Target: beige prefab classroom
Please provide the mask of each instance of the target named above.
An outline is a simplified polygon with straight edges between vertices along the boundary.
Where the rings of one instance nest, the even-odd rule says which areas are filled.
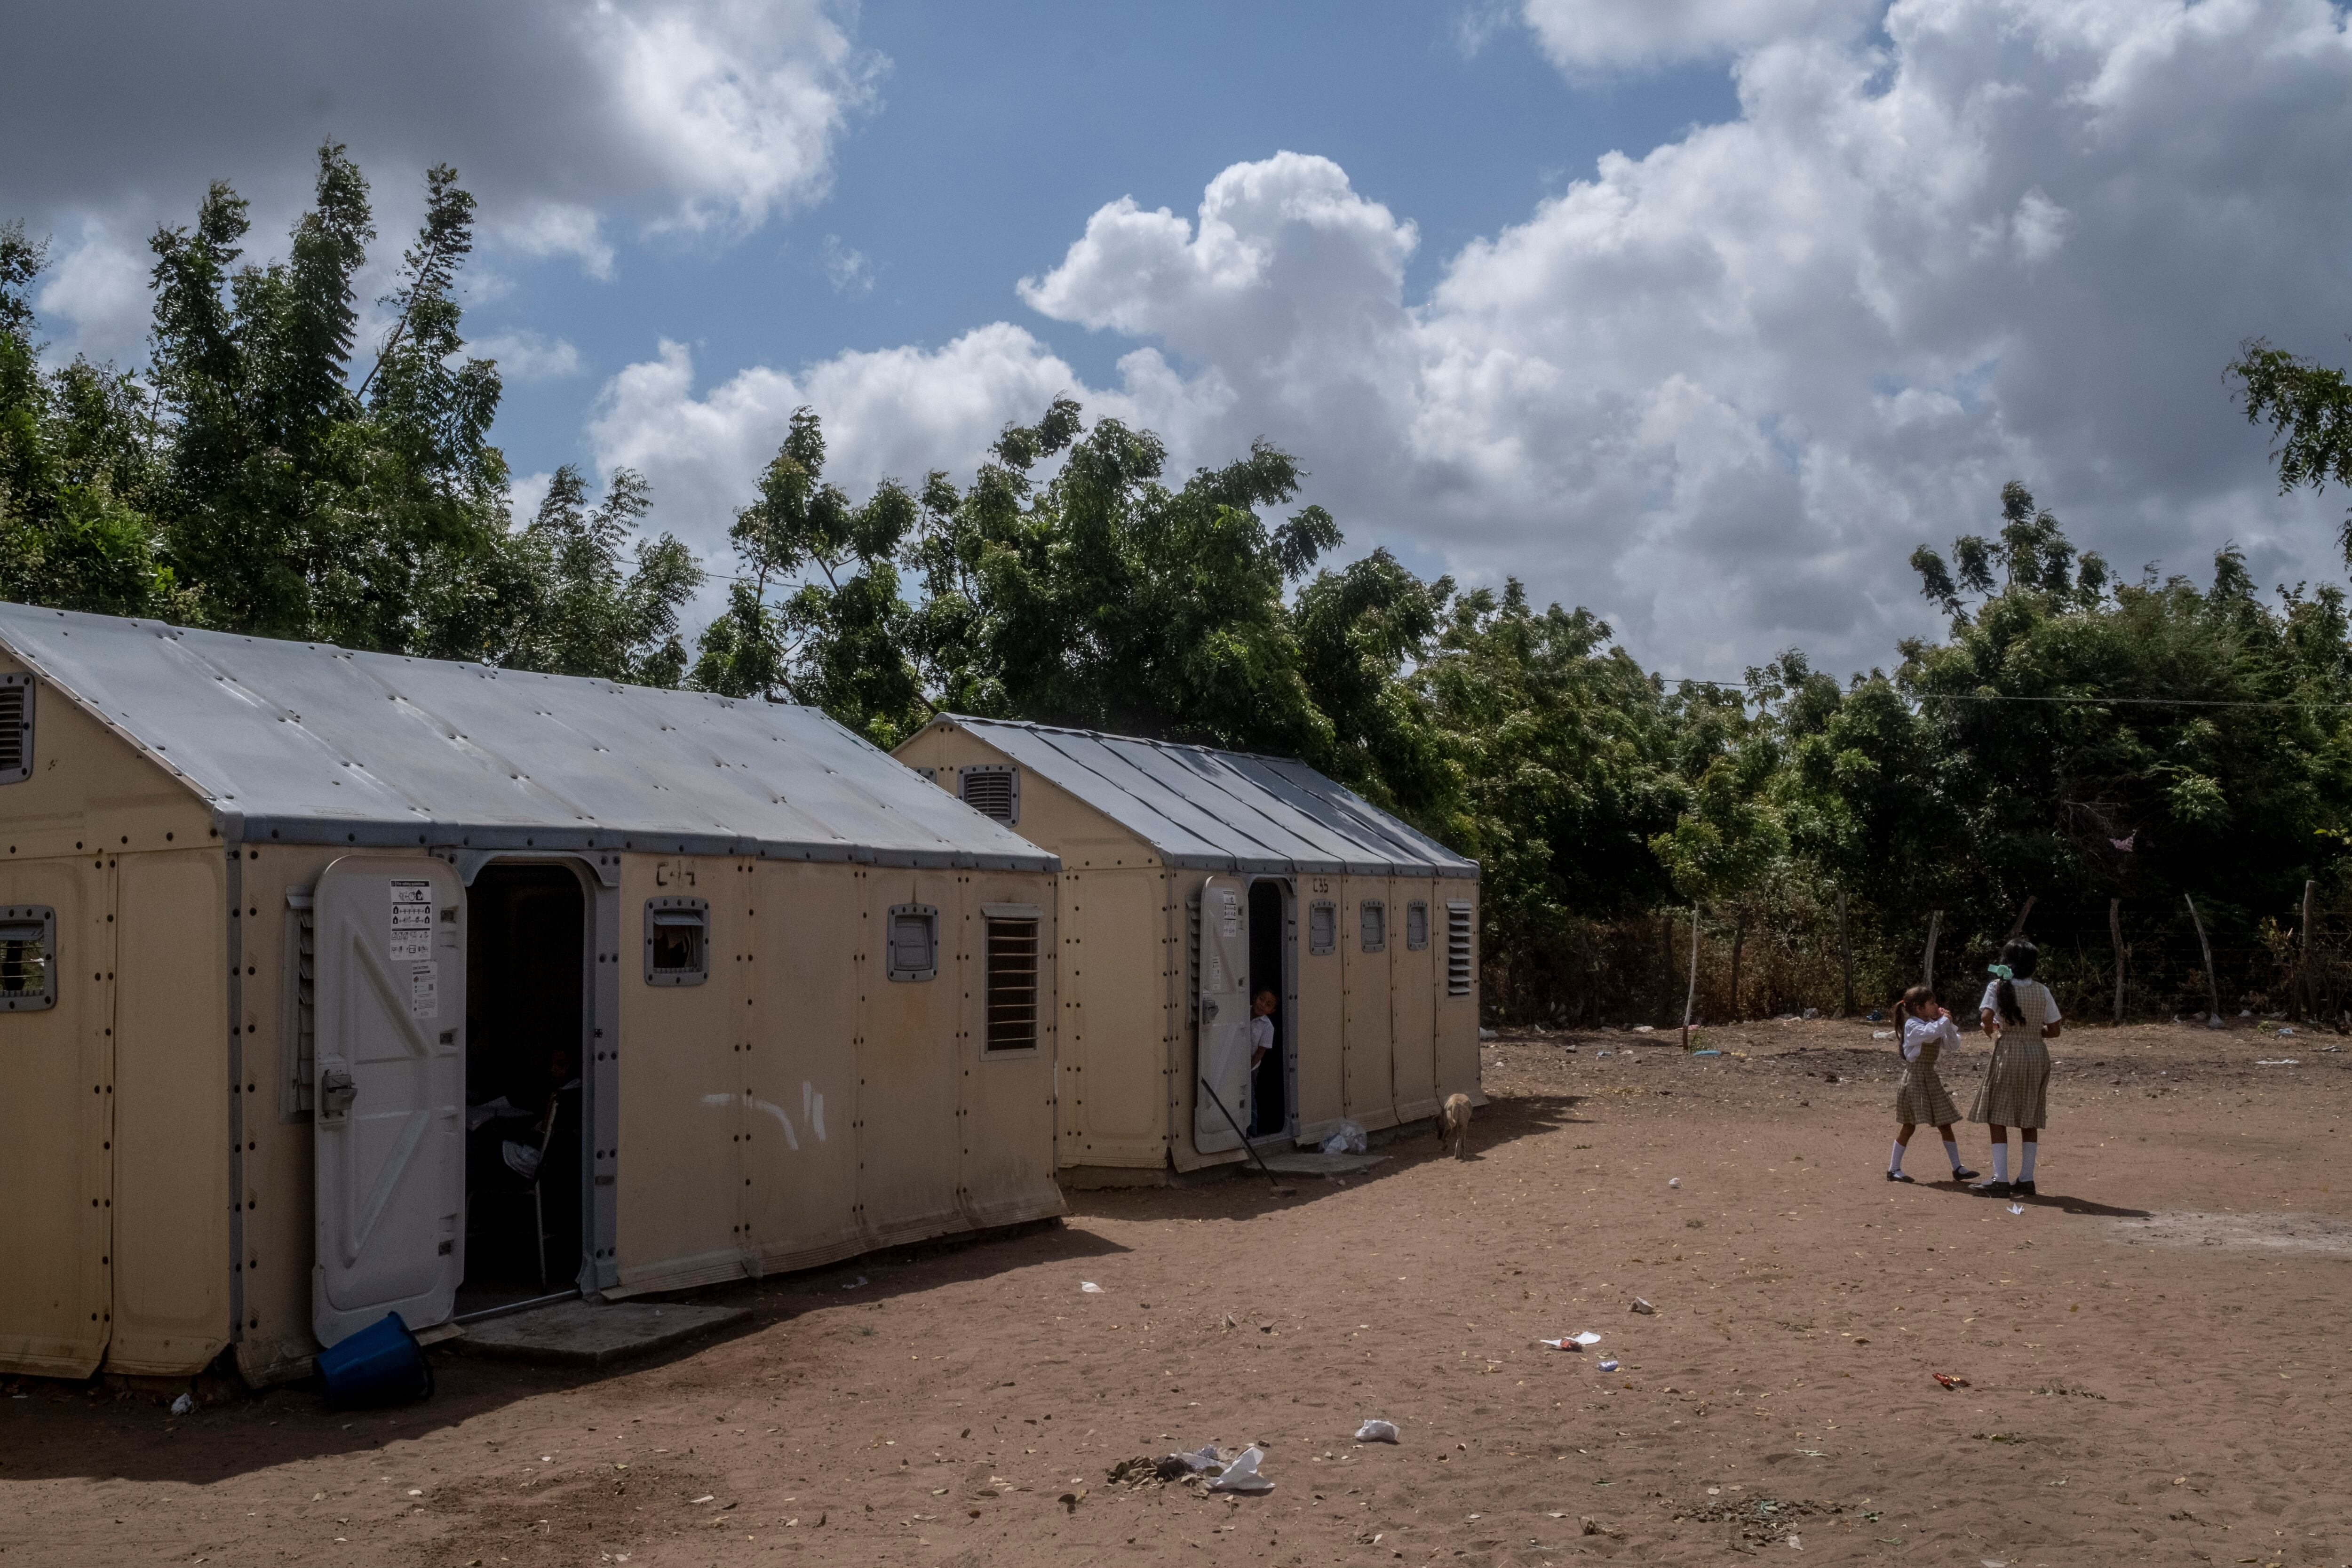
[[[396,1308],[418,1329],[449,1320],[478,1275],[534,1290],[520,1258],[552,1251],[550,1284],[618,1295],[694,1286],[1062,1212],[1053,1168],[1054,857],[916,779],[882,752],[809,710],[0,605],[0,1372],[184,1375],[229,1351],[253,1382],[300,1373],[316,1350]],[[542,1137],[539,1211],[472,1194],[476,1139],[530,1143],[542,1123],[490,1120],[478,1090],[535,1071],[572,1138]],[[544,1245],[519,1226],[569,1209],[569,1234]]]
[[[895,752],[938,784],[1060,857],[1061,1018],[1056,1142],[1061,1167],[1181,1171],[1244,1158],[1244,1140],[1316,1144],[1342,1119],[1371,1131],[1433,1116],[1446,1095],[1464,1091],[1480,1104],[1476,960],[1478,867],[1298,762],[1043,726],[942,715]],[[1249,997],[1265,988],[1278,995],[1276,1067],[1250,1071]]]

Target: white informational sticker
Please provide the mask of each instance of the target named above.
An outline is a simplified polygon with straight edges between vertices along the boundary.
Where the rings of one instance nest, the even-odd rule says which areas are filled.
[[[437,1016],[437,964],[430,961],[411,963],[409,973],[410,997],[409,1009],[413,1018],[430,1019]]]
[[[391,910],[390,957],[396,962],[420,960],[429,957],[435,910],[432,881],[425,879],[394,879],[390,882]]]

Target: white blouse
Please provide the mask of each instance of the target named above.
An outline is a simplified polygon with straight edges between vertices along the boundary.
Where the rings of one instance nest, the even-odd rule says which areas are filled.
[[[2000,982],[1996,976],[1987,985],[1980,1005],[1980,1012],[1999,1013],[1998,990]],[[2044,992],[2046,1011],[2045,1023],[2054,1024],[2062,1022],[2062,1016],[2054,997],[2045,987],[2041,987]],[[2012,984],[2040,985],[2037,981],[2020,981]]]
[[[1942,1047],[1958,1049],[1960,1042],[1959,1032],[1951,1019],[1948,1016],[1931,1022],[1915,1017],[1906,1018],[1901,1050],[1906,1060],[1916,1060],[1925,1042],[1936,1039]]]

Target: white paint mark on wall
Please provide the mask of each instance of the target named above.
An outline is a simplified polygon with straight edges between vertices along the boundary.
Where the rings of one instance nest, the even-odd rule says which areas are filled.
[[[820,1142],[826,1141],[824,1097],[821,1092],[814,1091],[811,1083],[803,1081],[803,1103],[804,1118],[812,1127]]]
[[[751,1096],[740,1097],[745,1105],[755,1111],[772,1116],[782,1128],[789,1148],[795,1152],[800,1147],[794,1127],[783,1108]],[[735,1102],[738,1097],[724,1093],[704,1095],[701,1102],[708,1106],[722,1107]]]

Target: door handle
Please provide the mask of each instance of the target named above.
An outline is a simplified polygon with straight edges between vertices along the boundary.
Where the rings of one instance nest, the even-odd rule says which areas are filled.
[[[321,1069],[320,1080],[320,1096],[323,1113],[331,1117],[340,1117],[346,1113],[356,1099],[358,1087],[349,1068],[329,1066]]]

